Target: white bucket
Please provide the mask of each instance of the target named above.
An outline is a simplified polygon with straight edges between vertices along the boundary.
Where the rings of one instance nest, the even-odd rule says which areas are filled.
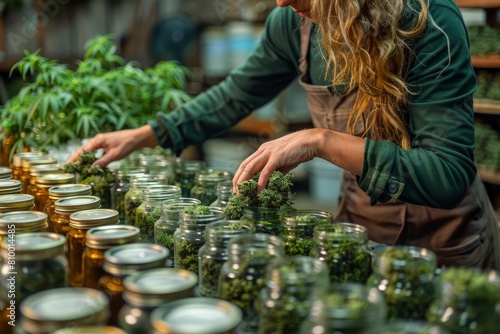
[[[319,202],[332,203],[337,204],[340,196],[342,176],[343,170],[335,165],[321,158],[315,158],[308,162],[307,165],[310,192],[313,199]]]

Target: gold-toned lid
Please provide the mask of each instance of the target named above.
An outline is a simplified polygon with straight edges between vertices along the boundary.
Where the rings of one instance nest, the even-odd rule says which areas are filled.
[[[27,297],[20,305],[21,317],[21,326],[26,332],[33,333],[50,333],[62,328],[70,328],[93,325],[102,325],[106,323],[110,315],[109,308],[109,300],[104,293],[95,289],[77,287],[64,287],[62,288],[56,288],[38,292]]]
[[[89,229],[86,234],[86,246],[90,248],[97,249],[108,249],[114,246],[136,242],[139,239],[140,229],[134,226],[124,225],[103,225],[105,226],[100,226]]]
[[[159,268],[165,267],[166,262],[170,252],[166,247],[157,244],[137,243],[133,243],[112,247],[104,253],[104,260],[103,269],[110,274],[120,276],[128,275],[140,270]]]
[[[60,213],[72,213],[78,211],[96,209],[100,208],[100,199],[98,196],[84,195],[82,196],[76,196],[66,197],[55,201],[54,204],[55,212]]]
[[[13,179],[1,179],[0,182],[0,195],[15,194],[19,194],[21,190],[22,186],[22,185],[21,181]]]
[[[31,157],[23,158],[22,161],[22,170],[25,171],[29,171],[30,168],[34,166],[40,165],[44,165],[57,164],[57,160],[55,158],[48,156],[42,156],[40,157]]]
[[[21,167],[22,165],[22,160],[23,158],[32,157],[37,157],[46,156],[46,153],[39,151],[33,151],[31,152],[21,152],[14,154],[13,159],[13,166],[16,167]]]
[[[52,173],[50,174],[46,174],[42,175],[37,178],[36,183],[37,186],[46,188],[61,184],[75,183],[76,178],[75,174],[67,173]]]
[[[190,297],[194,297],[194,288],[198,282],[197,275],[187,270],[170,268],[160,268],[156,269],[142,270],[128,276],[122,281],[125,288],[123,295],[124,300],[131,305],[137,307],[156,307],[166,302],[177,299]]]
[[[92,209],[90,210],[84,210],[75,212],[70,215],[70,226],[79,229],[88,229],[99,226],[104,225],[112,225],[119,224],[118,211],[111,209]]]
[[[109,326],[82,326],[84,327],[69,328],[59,329],[51,333],[53,334],[128,334],[120,328]]]
[[[56,164],[43,164],[41,165],[36,165],[32,166],[29,168],[29,172],[30,176],[34,176],[33,177],[42,175],[43,174],[55,173],[55,174],[63,172],[60,165]]]
[[[73,183],[75,184],[67,184],[49,187],[49,198],[54,199],[58,199],[73,196],[86,195],[90,195],[92,192],[92,187],[87,184],[79,184]]]
[[[12,170],[9,168],[4,166],[0,166],[0,179],[8,179],[12,178]]]
[[[9,194],[5,195],[0,195],[0,210],[5,209],[10,209],[30,207],[34,204],[34,197],[33,195],[25,194]]]
[[[15,246],[15,254],[16,260],[38,260],[52,258],[58,255],[63,255],[66,242],[66,237],[60,234],[45,232],[35,232],[33,233],[27,233],[17,234],[14,239],[4,238],[0,244],[0,255],[5,259],[7,258],[9,251],[12,251],[11,246]]]
[[[0,214],[0,234],[6,234],[6,231],[14,229],[15,233],[39,232],[48,227],[47,220],[47,214],[42,212],[36,211],[14,211]]]

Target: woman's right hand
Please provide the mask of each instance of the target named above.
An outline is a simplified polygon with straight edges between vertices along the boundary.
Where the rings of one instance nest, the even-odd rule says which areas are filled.
[[[146,125],[136,129],[124,130],[98,134],[76,150],[66,162],[75,162],[84,151],[94,151],[98,149],[103,149],[104,154],[94,162],[93,166],[99,166],[102,168],[106,167],[109,163],[123,158],[135,150],[146,147],[153,147],[159,144],[151,126]]]

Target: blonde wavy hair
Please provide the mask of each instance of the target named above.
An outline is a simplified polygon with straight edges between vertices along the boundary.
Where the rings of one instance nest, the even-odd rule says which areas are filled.
[[[378,138],[393,142],[406,149],[410,148],[410,137],[406,124],[406,113],[402,107],[408,103],[408,94],[412,94],[405,80],[410,53],[408,41],[418,38],[424,31],[429,17],[427,0],[418,0],[420,8],[413,8],[404,0],[311,0],[311,15],[313,20],[320,28],[325,56],[328,65],[327,76],[332,78],[332,85],[347,87],[347,92],[358,90],[357,98],[348,121],[348,133],[354,133],[355,124],[362,118],[365,110],[370,106],[371,110],[367,115],[365,136],[371,134]],[[416,19],[408,30],[404,30],[401,23],[405,6],[417,13]]]

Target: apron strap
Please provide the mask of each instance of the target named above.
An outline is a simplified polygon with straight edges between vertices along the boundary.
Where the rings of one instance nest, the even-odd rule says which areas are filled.
[[[302,74],[305,74],[308,70],[308,66],[307,57],[309,52],[309,48],[311,32],[312,28],[311,27],[311,21],[307,18],[302,18],[300,22],[301,44],[301,56],[299,60],[299,68]]]

